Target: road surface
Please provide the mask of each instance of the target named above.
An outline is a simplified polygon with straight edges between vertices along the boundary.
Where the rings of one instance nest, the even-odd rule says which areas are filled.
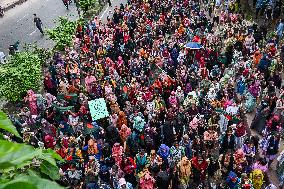
[[[0,19],[0,50],[6,54],[8,53],[8,49],[9,45],[14,44],[18,39],[21,43],[21,48],[25,44],[36,43],[40,47],[49,48],[53,48],[53,42],[46,37],[48,36],[42,36],[35,26],[33,22],[33,14],[36,13],[41,19],[43,23],[43,28],[52,28],[56,26],[55,20],[60,16],[64,16],[69,18],[73,20],[78,18],[78,16],[74,2],[69,6],[69,10],[63,5],[62,0],[28,0],[28,1],[6,12],[4,17]],[[113,6],[119,6],[120,3],[126,3],[126,0],[121,0],[117,1],[114,1],[112,7],[106,5],[102,11],[99,16],[104,22],[108,14],[109,14],[109,10],[113,11]]]

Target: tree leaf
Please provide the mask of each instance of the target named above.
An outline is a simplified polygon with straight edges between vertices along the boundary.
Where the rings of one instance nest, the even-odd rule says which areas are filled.
[[[37,171],[32,168],[28,169],[28,175],[31,176],[40,176],[40,175]]]
[[[6,64],[0,66],[0,96],[5,96],[8,100],[13,101],[17,101],[22,100],[23,96],[26,95],[27,90],[31,89],[36,90],[39,88],[39,81],[42,77],[41,72],[41,67],[42,59],[39,58],[39,55],[34,52],[30,51],[26,52],[22,51],[17,53],[9,58]]]
[[[25,163],[33,159],[34,157],[39,156],[42,154],[42,150],[40,149],[36,149],[33,147],[28,145],[15,143],[3,140],[0,140],[0,170],[3,169],[5,169],[17,166],[21,166],[21,164]]]
[[[43,153],[41,157],[38,157],[43,160],[45,160],[52,164],[53,165],[57,166],[56,165],[56,161],[54,160],[63,161],[64,161],[61,156],[51,149],[45,149],[44,148]]]
[[[8,183],[6,183],[2,188],[0,184],[0,188],[3,189],[13,189],[17,188],[22,189],[37,189],[37,187],[32,184],[28,182],[20,181],[16,182],[18,181],[14,182],[13,181]]]
[[[43,155],[39,157],[41,159],[46,161],[55,166],[56,166],[56,160],[55,162],[54,158],[51,158],[53,157],[49,154],[43,154]]]
[[[20,138],[21,138],[16,128],[11,121],[3,111],[0,111],[0,129],[2,129],[11,133]]]
[[[60,177],[59,172],[59,168],[55,165],[52,164],[45,160],[41,163],[40,168],[41,172],[47,175],[53,180],[58,180]]]
[[[63,161],[62,157],[57,153],[53,150],[49,148],[48,149],[44,149],[43,152],[44,154],[48,154],[52,156],[51,157],[57,160],[62,161]]]
[[[37,176],[20,176],[11,181],[3,184],[0,184],[0,189],[63,189],[65,188],[61,186],[55,182],[53,182],[49,180],[41,178]]]

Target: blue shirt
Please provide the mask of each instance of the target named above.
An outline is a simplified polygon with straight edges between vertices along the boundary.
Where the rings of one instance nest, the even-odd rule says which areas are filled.
[[[284,28],[284,24],[282,21],[277,27],[276,31],[277,35],[277,36],[282,37]]]

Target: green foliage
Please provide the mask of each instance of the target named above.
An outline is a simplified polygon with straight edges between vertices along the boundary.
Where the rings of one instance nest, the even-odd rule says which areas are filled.
[[[3,170],[8,170],[11,168],[16,167],[31,160],[35,157],[38,156],[42,153],[41,149],[34,149],[32,146],[15,143],[3,140],[0,140],[0,169]]]
[[[17,143],[4,140],[0,140],[0,176],[1,174],[0,183],[0,189],[46,189],[62,189],[62,187],[52,180],[58,180],[60,176],[59,175],[59,169],[56,164],[56,160],[63,161],[61,157],[57,153],[50,149],[36,149],[32,146],[24,144]],[[2,130],[8,131],[12,131],[13,134],[19,135],[15,128],[4,113],[0,111],[0,125]],[[50,179],[43,179],[48,178]]]
[[[90,9],[85,12],[84,17],[88,20],[92,20],[94,16],[94,15],[98,15],[100,13],[101,9],[101,7],[99,6],[97,7],[96,7],[92,9]]]
[[[99,14],[99,13],[103,8],[105,2],[106,4],[106,1],[98,0],[79,0],[78,4],[77,2],[77,7],[79,7],[82,11],[83,9],[83,15],[81,15],[82,17],[88,21],[93,19],[94,16]]]
[[[65,187],[62,187],[55,182],[51,181],[50,180],[41,178],[37,176],[25,175],[21,175],[15,178],[16,179],[11,180],[8,182],[0,184],[0,189],[62,189]]]
[[[98,1],[96,0],[79,0],[79,3],[78,4],[80,8],[81,9],[85,12],[93,8],[97,5],[98,5]]]
[[[35,91],[39,89],[41,78],[42,80],[41,64],[41,60],[38,55],[32,52],[26,51],[17,53],[8,60],[8,63],[0,66],[0,96],[4,96],[4,97],[13,102],[21,100],[26,93],[29,89],[33,89]]]
[[[61,156],[51,149],[44,149],[43,152],[43,157],[42,159],[47,161],[53,165],[56,165],[55,160],[62,161],[63,159],[62,160]]]
[[[11,133],[18,137],[20,137],[20,136],[17,130],[16,129],[16,128],[11,121],[12,120],[9,120],[7,116],[4,112],[0,112],[0,129],[2,129]]]
[[[40,171],[54,180],[59,180],[59,170],[56,164],[55,160],[62,161],[62,158],[58,155],[51,149],[46,150],[40,149],[36,149],[32,146],[24,144],[15,143],[8,141],[4,140],[0,140],[0,172],[7,174],[8,173],[15,170],[20,169],[32,168],[34,165],[33,160],[35,159],[40,162]]]
[[[48,176],[53,180],[58,180],[60,178],[59,171],[58,167],[57,166],[52,164],[45,160],[41,163],[40,168],[41,172]]]
[[[37,44],[27,44],[29,45],[25,45],[24,48],[25,51],[32,52],[32,53],[37,54],[40,59],[42,63],[45,63],[48,59],[52,57],[52,51],[48,49],[38,47]]]
[[[70,47],[72,44],[72,42],[75,31],[77,24],[77,22],[75,21],[71,21],[64,17],[60,17],[58,21],[58,26],[57,26],[53,29],[49,29],[46,31],[50,39],[56,42],[54,49],[62,51],[66,48],[64,47]]]

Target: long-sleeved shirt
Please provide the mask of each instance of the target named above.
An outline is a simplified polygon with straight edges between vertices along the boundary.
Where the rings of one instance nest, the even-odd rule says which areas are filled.
[[[277,36],[281,38],[283,34],[284,27],[284,23],[282,22],[277,26],[276,30]]]

